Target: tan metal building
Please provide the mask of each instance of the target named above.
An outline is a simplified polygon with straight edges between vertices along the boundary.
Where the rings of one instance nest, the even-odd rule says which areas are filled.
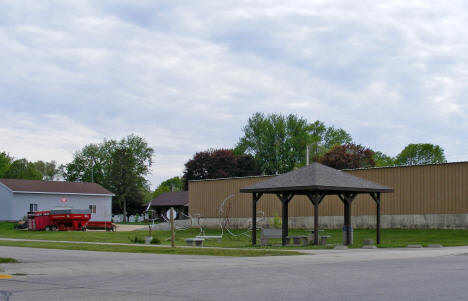
[[[382,226],[396,228],[418,227],[437,228],[468,228],[468,162],[426,165],[362,169],[346,171],[352,174],[389,187],[394,188],[394,193],[382,194]],[[220,215],[219,210],[221,204],[226,198],[230,197],[224,204],[224,214],[229,216],[233,226],[243,227],[248,226],[251,207],[251,195],[238,192],[242,188],[266,179],[272,176],[250,177],[193,181],[189,181],[189,212],[193,215],[199,215],[215,226]],[[355,227],[373,227],[375,223],[375,203],[369,195],[359,195],[352,205],[353,223]],[[313,212],[313,206],[307,198],[296,195],[291,201],[289,207],[289,214],[291,227],[311,227]],[[336,197],[327,195],[320,206],[320,223],[322,227],[333,228],[341,227],[343,220],[342,214],[343,208],[341,201]],[[281,216],[281,202],[273,195],[264,195],[257,205],[258,210],[262,211],[266,217]]]

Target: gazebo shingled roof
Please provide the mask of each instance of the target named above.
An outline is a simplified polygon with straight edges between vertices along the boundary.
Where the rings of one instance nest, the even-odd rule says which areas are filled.
[[[325,191],[370,192],[393,192],[393,189],[333,168],[317,163],[312,164],[296,170],[283,174],[274,177],[247,187],[240,190],[240,192],[264,192],[264,193],[292,191],[296,192],[305,191]]]
[[[345,244],[350,244],[351,238],[350,234],[351,224],[351,204],[358,193],[369,193],[376,203],[377,207],[377,244],[380,244],[380,194],[383,193],[393,192],[393,189],[335,169],[318,163],[312,163],[312,164],[296,170],[283,174],[274,177],[239,190],[243,193],[252,193],[253,197],[252,208],[252,244],[256,245],[256,203],[264,193],[276,194],[282,203],[282,210],[283,226],[282,235],[283,245],[286,245],[286,237],[288,234],[288,204],[294,195],[307,195],[314,206],[314,236],[315,244],[318,244],[318,206],[326,195],[337,195],[342,201],[344,205],[344,223],[347,234],[347,238]]]

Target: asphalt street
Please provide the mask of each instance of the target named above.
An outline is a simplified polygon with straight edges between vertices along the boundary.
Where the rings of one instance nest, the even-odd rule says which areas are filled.
[[[9,247],[0,247],[0,257],[14,257],[22,262],[17,264],[0,264],[1,273],[13,275],[11,279],[0,279],[0,300],[217,300],[418,300],[468,300],[468,247],[432,249],[329,250],[313,251],[307,255],[297,256],[245,258],[92,252],[84,251],[55,250]]]

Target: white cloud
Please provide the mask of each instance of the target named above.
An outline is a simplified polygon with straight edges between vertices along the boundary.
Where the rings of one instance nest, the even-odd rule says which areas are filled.
[[[0,108],[4,117],[0,124],[0,142],[3,148],[18,157],[25,156],[32,160],[50,158],[65,161],[84,144],[108,138],[120,138],[130,133],[137,133],[145,137],[156,150],[152,179],[153,184],[181,173],[184,162],[196,152],[211,147],[231,147],[235,144],[248,117],[255,111],[292,113],[347,129],[358,142],[394,155],[410,142],[429,142],[441,144],[450,160],[466,160],[468,144],[465,131],[468,125],[468,105],[465,99],[468,76],[467,7],[464,1],[445,3],[434,1],[394,1],[377,4],[373,1],[348,2],[330,1],[258,1],[252,2],[220,1],[56,1],[45,3],[34,1],[0,3]]]

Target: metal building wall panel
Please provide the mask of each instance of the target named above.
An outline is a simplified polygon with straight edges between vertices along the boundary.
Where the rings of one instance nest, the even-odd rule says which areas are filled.
[[[352,174],[393,188],[395,192],[382,194],[382,214],[387,215],[416,214],[468,214],[468,162],[446,164],[404,167],[378,168],[347,171]],[[239,189],[267,179],[271,176],[253,177],[198,181],[190,181],[189,186],[190,214],[199,214],[205,217],[218,217],[220,204],[228,195],[235,194],[227,203],[229,209],[230,217],[251,217],[251,194],[240,193]],[[313,216],[313,206],[305,196],[296,196],[290,201],[289,216]],[[357,197],[352,206],[352,215],[375,215],[375,203],[367,193]],[[320,205],[319,212],[320,216],[339,216],[343,214],[343,207],[341,201],[335,196],[327,196]],[[281,216],[281,204],[276,196],[265,194],[260,200],[257,206],[258,210],[262,210],[268,216]]]

